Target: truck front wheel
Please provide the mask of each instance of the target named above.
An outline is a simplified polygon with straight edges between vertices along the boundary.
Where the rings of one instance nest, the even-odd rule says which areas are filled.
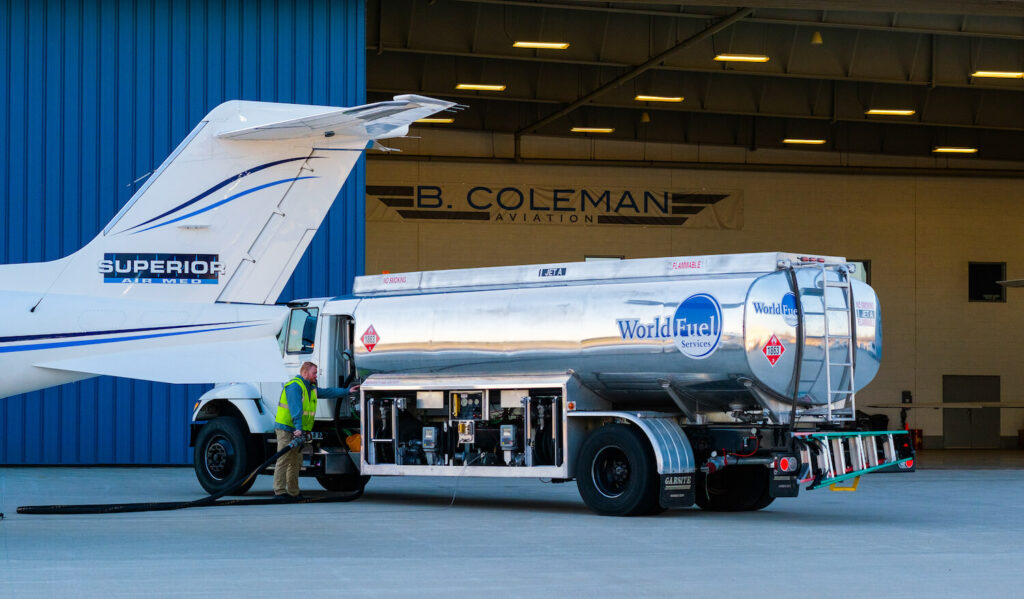
[[[643,515],[658,512],[658,475],[652,449],[645,436],[635,428],[624,424],[610,424],[602,427],[591,434],[581,448],[576,466],[576,478],[579,491],[584,502],[591,510],[600,515],[621,516]]]
[[[203,426],[197,438],[194,453],[194,468],[199,482],[206,491],[213,494],[232,489],[244,480],[244,479],[256,465],[250,464],[255,456],[252,449],[248,432],[243,421],[233,417],[219,417]],[[244,485],[236,489],[232,494],[243,495],[251,488],[255,481],[255,476]]]

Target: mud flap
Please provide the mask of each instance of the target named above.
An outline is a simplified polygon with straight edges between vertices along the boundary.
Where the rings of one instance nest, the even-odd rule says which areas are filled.
[[[797,497],[799,492],[799,484],[797,475],[778,472],[773,469],[769,489],[770,497]]]
[[[665,508],[686,507],[693,505],[695,501],[694,480],[694,474],[690,473],[682,474],[665,474],[661,475],[660,488],[660,496],[659,501],[661,506]]]

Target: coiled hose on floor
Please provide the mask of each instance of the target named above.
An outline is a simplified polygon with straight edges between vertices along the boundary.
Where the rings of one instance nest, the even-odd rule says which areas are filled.
[[[244,486],[261,471],[288,451],[300,447],[303,443],[303,439],[295,439],[287,446],[274,454],[236,485],[230,488],[197,500],[190,501],[107,504],[63,505],[21,506],[16,509],[18,514],[50,515],[65,514],[104,514],[175,510],[198,507],[210,507],[236,505],[263,505],[281,503],[280,498],[262,498],[218,500]],[[292,503],[329,503],[354,501],[364,493],[361,484],[356,490],[342,495],[324,495],[293,500]]]

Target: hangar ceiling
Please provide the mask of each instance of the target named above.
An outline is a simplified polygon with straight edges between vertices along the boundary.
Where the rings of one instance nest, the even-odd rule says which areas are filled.
[[[468,106],[448,127],[529,135],[585,135],[620,139],[765,148],[794,147],[793,140],[821,142],[800,147],[826,151],[935,157],[937,148],[976,149],[970,156],[992,160],[1024,161],[1024,1],[874,0],[801,0],[751,1],[742,6],[710,0],[685,5],[674,2],[586,2],[566,0],[369,0],[367,7],[367,84],[371,102],[409,91],[458,101]],[[568,42],[566,49],[516,48],[516,41]],[[459,90],[458,84],[504,85],[501,91]],[[609,133],[572,133],[572,127],[608,128]],[[757,62],[722,61],[723,55],[738,55]],[[897,114],[870,114],[872,110],[902,111]],[[675,101],[644,100],[642,96],[670,98]]]

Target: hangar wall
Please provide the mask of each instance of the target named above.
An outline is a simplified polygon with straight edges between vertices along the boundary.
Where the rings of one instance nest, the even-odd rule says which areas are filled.
[[[313,2],[294,0],[87,1],[77,2],[14,0],[0,3],[0,211],[0,264],[53,260],[73,252],[94,236],[203,116],[224,100],[237,99],[351,106],[365,102],[365,19],[363,2],[344,0]],[[191,462],[187,426],[193,402],[204,389],[200,386],[178,386],[102,378],[0,400],[0,464],[178,464]],[[283,298],[342,294],[363,267],[363,212],[364,167],[358,165],[284,291]]]
[[[1006,303],[968,302],[968,261],[1007,262],[1007,278],[1024,278],[1024,247],[1018,242],[1024,226],[1019,179],[802,173],[497,163],[434,159],[421,161],[372,156],[367,168],[367,273],[583,260],[586,256],[623,256],[629,258],[780,250],[837,255],[871,261],[871,281],[880,296],[884,323],[884,359],[878,378],[858,398],[859,407],[875,402],[899,402],[901,390],[910,390],[917,402],[942,401],[942,375],[1000,375],[1002,400],[1024,400],[1024,369],[1020,368],[1018,344],[1024,325],[1024,293],[1009,288]],[[682,194],[728,195],[742,199],[740,228],[701,223],[699,227],[574,222],[548,223],[554,189],[592,189],[591,198],[608,189],[614,199],[624,190],[632,190],[640,209],[642,190],[667,190]],[[498,207],[494,198],[501,188],[537,189],[537,211],[530,212],[528,198],[518,211],[492,210],[489,221],[443,220],[435,214],[403,219],[395,208],[386,208],[373,190],[380,185],[396,187],[412,184],[454,191],[443,203],[456,211],[472,187],[487,187],[491,192],[475,191],[475,205]],[[477,137],[455,132],[418,132],[423,140],[402,140],[401,148],[411,154],[491,149]],[[910,427],[924,429],[927,447],[941,447],[943,431],[941,410],[911,410]],[[1024,409],[1001,412],[1001,445],[1015,447],[1018,429],[1024,428]],[[565,154],[567,145],[585,142],[553,139],[543,149],[551,155]],[[510,212],[542,215],[540,222],[510,219]],[[581,216],[578,193],[562,206]],[[898,410],[867,409],[887,413],[894,428],[899,425]],[[421,203],[431,207],[433,190],[427,190]],[[631,156],[636,149],[619,148],[619,155]],[[546,141],[534,139],[535,150]]]

